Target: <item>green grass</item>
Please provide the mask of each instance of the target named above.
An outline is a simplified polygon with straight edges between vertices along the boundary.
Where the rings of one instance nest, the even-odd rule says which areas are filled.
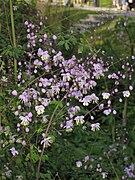
[[[112,0],[100,0],[100,5],[99,3],[100,7],[112,7]]]
[[[108,7],[108,8],[112,7],[112,0],[99,0],[99,7]],[[90,6],[94,6],[94,5],[93,1],[95,0],[90,0]]]

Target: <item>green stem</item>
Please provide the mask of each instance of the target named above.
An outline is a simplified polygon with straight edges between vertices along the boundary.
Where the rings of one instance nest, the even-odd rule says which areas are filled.
[[[131,56],[134,54],[134,48],[132,40],[132,37],[131,37],[129,32],[126,26],[125,29],[127,33],[129,40],[130,44]]]
[[[117,173],[113,164],[108,155],[109,154],[106,155],[111,165],[114,172],[116,176],[117,180],[121,180],[120,179]]]
[[[45,146],[43,143],[43,146],[42,151],[40,156],[38,165],[37,170],[37,175],[36,180],[39,180],[40,173],[41,161],[45,150]],[[58,105],[57,105],[53,112],[52,116],[51,117],[48,125],[46,130],[45,134],[47,134],[51,125],[52,121],[56,111],[57,111],[58,107]]]
[[[10,30],[8,18],[7,12],[4,0],[3,0],[4,8],[6,19],[7,28],[8,34],[10,41],[10,42],[13,47],[13,44]]]
[[[114,143],[115,141],[115,117],[112,124],[112,137]]]
[[[40,157],[39,156],[39,160],[37,170],[36,180],[39,180],[40,176],[40,170],[42,158],[45,150],[45,144],[43,144],[43,146]],[[48,133],[49,129],[50,128],[55,114],[59,106],[57,105],[54,110],[51,117],[46,130],[45,133],[46,135]],[[64,99],[64,96],[61,100],[61,103]]]
[[[125,126],[126,126],[127,120],[127,107],[128,101],[126,97],[125,99],[124,105],[123,114],[122,125]]]
[[[13,44],[13,48],[16,48],[17,47],[16,43],[15,30],[14,22],[13,11],[13,5],[12,0],[10,0],[10,12],[11,22],[12,34]],[[14,58],[14,79],[16,83],[17,68],[17,61],[15,57]]]

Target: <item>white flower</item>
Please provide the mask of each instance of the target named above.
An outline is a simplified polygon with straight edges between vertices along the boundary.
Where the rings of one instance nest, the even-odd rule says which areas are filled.
[[[84,106],[88,106],[90,104],[88,103],[94,102],[92,103],[97,103],[99,99],[93,92],[91,95],[89,95],[85,96],[82,100],[79,101],[84,103],[83,104]]]
[[[41,145],[44,144],[44,147],[48,147],[51,146],[51,145],[53,142],[51,138],[52,137],[46,137],[48,138],[44,138],[41,142]]]
[[[66,128],[66,132],[70,132],[74,129],[71,128]]]
[[[88,101],[85,99],[83,103],[83,106],[88,106],[89,105],[89,101]]]
[[[76,119],[75,120],[77,125],[79,124],[83,124],[85,121],[84,120],[84,116],[78,116],[74,118]]]
[[[129,90],[133,90],[133,86],[130,85],[129,88]]]
[[[103,99],[109,99],[110,95],[110,93],[102,93]]]
[[[109,115],[111,113],[111,109],[107,109],[102,112],[106,115]]]
[[[2,76],[1,81],[6,82],[8,82],[8,79],[4,76]]]
[[[67,132],[71,132],[73,127],[73,121],[72,120],[68,120],[67,122],[66,120],[66,126],[65,124],[64,129],[65,127]]]
[[[91,97],[92,96],[88,95],[86,96],[81,100],[78,101],[83,102],[83,106],[88,106],[91,101]]]
[[[78,84],[80,88],[84,88],[83,87],[86,83],[86,81],[82,80],[84,81],[78,82]]]
[[[95,131],[98,130],[96,131],[100,130],[100,123],[94,123],[96,124],[91,124],[91,130],[93,131]]]
[[[50,56],[47,54],[43,54],[41,57],[41,58],[43,61],[47,61],[48,60]]]
[[[47,118],[48,115],[46,115],[42,117],[42,122],[45,123],[48,121]]]
[[[13,146],[10,150],[13,156],[15,156],[19,154],[17,150],[16,152],[16,150]]]
[[[81,167],[82,166],[82,162],[81,161],[77,161],[76,164],[77,167]]]
[[[10,173],[13,171],[9,170],[5,172],[5,176],[8,178],[10,178],[12,174]]]
[[[113,110],[113,113],[114,115],[118,113],[117,112],[116,110]]]
[[[98,103],[99,98],[93,93],[89,96],[91,96],[91,101],[93,101],[93,103]]]
[[[38,50],[38,56],[41,56],[41,59],[44,61],[48,61],[50,57],[50,54],[49,56],[48,51],[43,52],[43,51],[40,47]]]
[[[71,79],[71,74],[69,73],[63,74],[65,73],[61,74],[63,76],[63,80],[64,82],[72,80]]]
[[[130,96],[130,92],[127,90],[128,91],[123,91],[123,96],[125,97],[129,97]]]
[[[40,115],[44,113],[44,111],[45,107],[42,105],[38,106],[36,106],[35,109],[36,110],[38,115]]]
[[[30,120],[28,116],[20,116],[19,118],[22,122],[20,123],[24,126],[27,126],[29,124],[29,120]]]
[[[124,101],[120,98],[119,101],[120,102]]]
[[[104,104],[100,104],[99,107],[100,111],[101,110],[104,108]]]
[[[21,174],[20,176],[16,176],[17,180],[23,180],[23,176]]]
[[[97,78],[95,79],[100,79],[101,76],[104,76],[103,69],[102,65],[99,63],[97,64],[93,64],[93,65],[95,72],[92,74]]]
[[[84,161],[85,162],[89,161],[89,156],[85,156]]]
[[[105,172],[100,173],[102,174],[103,179],[105,179],[107,177],[107,173]]]
[[[60,90],[60,89],[56,84],[55,86],[51,86],[53,93],[54,94],[59,94]]]
[[[19,6],[13,5],[13,10],[16,11],[18,7]]]

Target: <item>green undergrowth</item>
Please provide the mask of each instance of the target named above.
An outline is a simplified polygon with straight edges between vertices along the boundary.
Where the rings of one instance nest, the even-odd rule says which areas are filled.
[[[112,15],[100,14],[100,21],[94,24],[84,32],[80,30],[70,30],[70,27],[77,23],[80,19],[85,18],[91,13],[95,14],[98,12],[92,12],[85,10],[77,10],[69,7],[63,8],[61,7],[43,6],[41,10],[43,14],[42,19],[38,12],[25,3],[20,6],[18,4],[18,10],[14,12],[15,31],[17,47],[13,48],[12,39],[10,17],[8,2],[5,7],[2,6],[0,13],[0,68],[1,74],[0,109],[2,113],[0,115],[0,156],[1,160],[0,169],[0,180],[12,179],[23,180],[82,180],[94,180],[99,179],[119,180],[124,178],[130,180],[130,174],[124,170],[132,165],[132,171],[135,175],[133,164],[135,165],[135,107],[134,103],[135,91],[134,93],[135,83],[134,63],[135,55],[135,23],[132,18],[118,17],[112,17]],[[87,85],[87,81],[94,79],[97,84],[97,89],[92,85],[87,93],[85,87],[83,97],[94,93],[98,100],[82,103],[77,97],[76,101],[73,97],[63,97],[66,87],[60,87],[62,90],[57,90],[55,83],[62,79],[62,70],[67,74],[76,72],[82,74],[82,78],[78,84],[77,80],[72,82],[73,76],[69,76],[66,81],[69,82],[70,87],[67,92],[76,87],[81,89],[81,86]],[[84,119],[83,123],[78,124],[74,121],[74,128],[65,122],[69,120],[75,120],[76,115],[74,112],[76,106],[80,106],[79,115],[84,115]],[[12,58],[16,58],[18,62],[18,85],[14,82],[13,71],[14,64]],[[35,35],[36,45],[28,47],[29,38],[28,34],[31,35],[35,29]],[[77,61],[67,69],[63,70],[68,64],[74,61],[75,54]],[[54,68],[53,71],[47,71],[46,62]],[[50,89],[56,88],[55,96],[50,94]],[[47,78],[51,80],[52,85],[45,85]],[[109,110],[111,107],[111,113],[107,115],[103,110]],[[43,49],[44,55],[36,55]],[[100,124],[92,130],[92,124]],[[47,105],[41,101],[44,100],[51,103]],[[74,69],[79,62],[80,69]],[[126,118],[126,125],[122,123],[124,118]],[[32,99],[27,101],[27,94]],[[36,93],[38,94],[38,98],[34,100]],[[60,61],[57,66],[57,56]],[[113,74],[114,78],[107,78]],[[36,64],[39,59],[41,64]],[[55,60],[56,66],[52,65]],[[106,96],[102,94],[109,94],[109,97]],[[36,69],[39,71],[36,75]],[[124,101],[120,102],[119,98]],[[87,70],[85,72],[82,67]],[[37,109],[39,107],[44,109]]]

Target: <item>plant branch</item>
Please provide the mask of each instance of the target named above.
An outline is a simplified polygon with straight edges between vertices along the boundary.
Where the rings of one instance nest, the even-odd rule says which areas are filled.
[[[40,156],[38,165],[37,169],[37,173],[36,180],[39,180],[40,172],[41,163],[42,157],[44,153],[45,149],[45,142],[43,145],[42,151]],[[59,106],[60,105],[57,105],[54,110],[51,117],[46,130],[45,134],[47,134],[52,123],[52,121],[54,117],[55,113],[57,110]],[[61,99],[61,103],[63,101],[64,97]]]
[[[14,20],[13,13],[13,5],[12,0],[10,0],[10,14],[11,22],[12,34],[13,44],[13,48],[16,48],[17,47],[16,44],[15,30]],[[14,58],[14,77],[15,83],[17,78],[17,76],[16,78],[17,74],[17,61],[15,57]]]

